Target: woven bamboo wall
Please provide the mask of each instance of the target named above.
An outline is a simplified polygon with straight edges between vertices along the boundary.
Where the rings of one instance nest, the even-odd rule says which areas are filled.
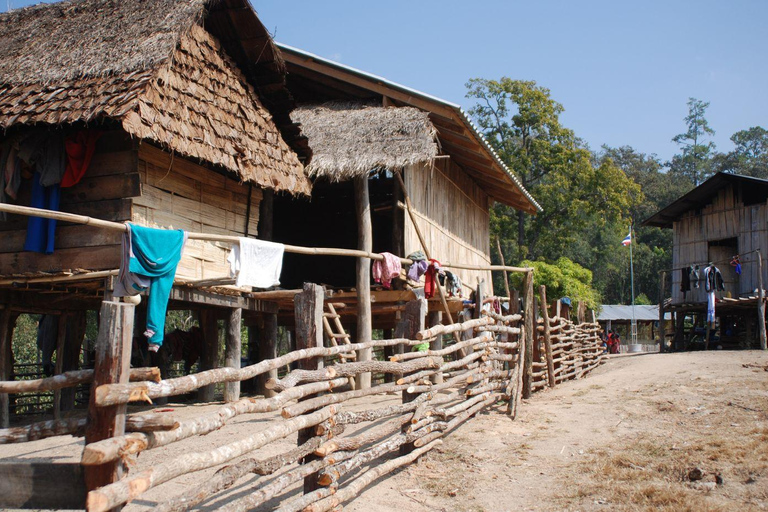
[[[177,156],[171,162],[171,155],[147,143],[142,143],[138,152],[138,169],[142,185],[141,195],[133,200],[133,221],[144,226],[181,229],[192,231],[244,237],[247,223],[248,234],[254,236],[257,231],[262,190],[254,185],[251,196],[250,218],[246,221],[248,209],[248,186]],[[191,279],[208,279],[228,276],[229,269],[226,261],[229,245],[188,239],[176,277]]]
[[[415,211],[418,223],[432,256],[439,261],[486,265],[490,264],[489,247],[489,198],[471,178],[463,172],[459,166],[447,159],[435,160],[434,169],[431,165],[409,166],[405,173],[405,185]],[[410,218],[405,215],[404,244],[406,254],[422,247]],[[485,280],[487,287],[491,282],[490,272],[483,271],[456,270],[462,281],[472,287],[476,286],[477,279]]]
[[[677,269],[692,264],[701,264],[713,260],[723,275],[726,287],[726,293],[730,292],[734,298],[741,294],[746,294],[758,287],[756,254],[749,252],[759,248],[764,256],[768,250],[768,203],[744,206],[737,190],[731,185],[718,192],[710,204],[702,208],[700,212],[693,210],[674,223],[673,254],[673,268]],[[674,270],[672,278],[672,293],[673,303],[692,302],[706,302],[706,295],[703,288],[695,289],[687,293],[684,301],[680,286],[682,275],[681,270]],[[746,255],[742,258],[742,275],[737,276],[728,262],[718,262],[718,260],[729,259],[734,251],[721,247],[709,247],[709,242],[723,240],[729,238],[738,238],[738,253]],[[764,265],[763,274],[764,283],[768,283],[768,270]]]

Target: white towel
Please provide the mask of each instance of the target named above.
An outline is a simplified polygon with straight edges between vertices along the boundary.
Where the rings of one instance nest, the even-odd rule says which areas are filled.
[[[241,238],[239,244],[233,246],[228,258],[231,276],[236,278],[237,287],[246,286],[261,288],[269,288],[280,284],[279,280],[281,271],[285,245],[251,238]]]

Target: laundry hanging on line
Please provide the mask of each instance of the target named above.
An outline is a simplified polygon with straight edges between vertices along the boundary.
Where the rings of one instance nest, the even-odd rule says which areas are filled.
[[[375,282],[380,283],[384,286],[385,289],[390,289],[392,280],[400,275],[402,267],[399,257],[396,256],[388,252],[381,253],[385,260],[374,260],[372,267],[372,276]]]
[[[279,285],[284,253],[284,245],[267,241],[251,238],[240,237],[238,245],[234,243],[227,259],[230,264],[230,276],[235,278],[237,287],[268,288]]]
[[[122,256],[120,268],[113,295],[117,297],[133,296],[148,291],[149,295],[147,302],[147,324],[144,334],[148,339],[150,350],[155,351],[163,344],[165,321],[168,301],[173,284],[178,264],[181,258],[187,235],[186,231],[149,228],[133,224],[127,224],[128,228],[122,237]]]

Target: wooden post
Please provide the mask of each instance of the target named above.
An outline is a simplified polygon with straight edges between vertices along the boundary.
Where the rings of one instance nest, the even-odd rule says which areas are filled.
[[[586,306],[584,302],[582,301],[578,301],[577,308],[577,321],[580,325],[581,324],[585,322],[585,314]]]
[[[63,372],[78,370],[80,367],[80,360],[86,328],[86,311],[81,310],[72,312],[67,315],[67,337],[64,348],[63,363]],[[61,390],[61,411],[65,411],[72,410],[76,404],[76,387],[66,388]]]
[[[415,339],[416,333],[425,329],[425,320],[428,309],[428,302],[424,299],[416,299],[407,303],[400,322],[397,328],[396,336],[400,336],[404,338]],[[419,395],[408,393],[405,389],[402,393],[402,403],[407,403],[412,401]],[[400,454],[404,455],[413,451],[414,447],[412,443],[407,443],[400,446]]]
[[[428,313],[427,326],[430,327],[442,324],[442,313],[438,311]],[[430,350],[440,350],[443,348],[442,335],[438,335],[435,339],[430,342]],[[431,382],[435,384],[442,384],[444,379],[441,371],[430,377]]]
[[[523,390],[522,397],[527,399],[531,396],[532,390],[532,376],[533,346],[535,338],[535,325],[534,296],[533,271],[528,271],[525,280],[524,320],[526,341],[525,339],[525,347],[523,373]]]
[[[357,317],[356,342],[370,341],[372,337],[372,322],[370,285],[371,279],[371,261],[367,258],[356,258]],[[358,250],[372,252],[372,226],[368,182],[368,174],[354,178],[355,203],[358,231]],[[362,389],[371,388],[371,373],[363,373],[356,376],[356,389]],[[372,348],[357,351],[357,361],[368,361],[372,359]]]
[[[765,304],[765,299],[763,283],[763,269],[761,252],[758,248],[756,252],[758,261],[758,330],[761,350],[768,350],[766,338]]]
[[[199,319],[204,338],[204,345],[200,360],[200,371],[215,369],[218,364],[219,336],[218,331],[218,321],[216,317],[215,310],[211,308],[206,308],[199,311]],[[215,398],[215,386],[214,384],[202,387],[198,391],[197,396],[198,402],[213,402]]]
[[[666,271],[661,271],[658,303],[659,315],[659,350],[661,353],[665,352],[666,331],[664,325],[664,318],[665,314],[664,309],[664,293],[666,286]]]
[[[125,431],[125,419],[126,405],[99,407],[95,405],[95,390],[99,385],[115,383],[128,383],[129,378],[134,316],[134,305],[129,303],[103,302],[101,307],[100,326],[96,344],[94,374],[91,390],[85,439],[86,445],[109,438],[123,435]],[[85,478],[86,486],[89,491],[117,481],[122,476],[123,464],[121,459],[100,465],[85,467]]]
[[[266,313],[263,318],[263,328],[261,329],[259,343],[259,360],[261,361],[269,359],[273,359],[277,357],[277,333],[278,325],[277,314]],[[272,369],[258,377],[257,393],[263,394],[267,398],[275,396],[277,392],[266,388],[265,383],[270,379],[277,379],[278,375],[277,369]]]
[[[12,336],[11,315],[10,307],[7,304],[4,309],[0,310],[0,380],[6,381],[10,379],[12,362],[10,357],[11,351]],[[0,428],[8,428],[10,418],[9,395],[6,393],[0,393]]]
[[[242,344],[241,336],[242,308],[229,308],[226,324],[225,355],[225,367],[240,369],[241,364]],[[224,402],[231,402],[239,400],[240,392],[240,382],[226,382],[224,389]]]
[[[400,208],[400,203],[403,196],[399,181],[397,179],[393,179],[392,212],[392,251],[394,254],[405,255],[404,248],[403,234],[404,228],[404,214]]]
[[[56,361],[54,370],[54,374],[57,375],[63,373],[64,361],[64,350],[66,341],[67,327],[67,315],[63,313],[58,317],[56,348]],[[59,389],[54,391],[53,415],[56,420],[60,419],[61,405],[61,390]]]
[[[554,364],[552,351],[551,338],[551,328],[549,320],[548,304],[546,294],[546,289],[545,285],[540,285],[540,305],[542,314],[544,329],[544,335],[545,353],[547,366],[548,382],[550,388],[555,388],[555,383]]]
[[[324,291],[322,287],[316,284],[304,283],[303,291],[295,296],[294,300],[295,308],[295,349],[299,350],[323,346],[323,326],[322,322],[324,306]],[[324,367],[323,357],[317,357],[299,360],[297,365],[299,369],[308,370],[315,370]],[[315,491],[319,486],[317,480],[317,473],[304,478],[304,493]],[[302,445],[314,436],[314,428],[299,430],[297,444]],[[301,462],[305,464],[317,459],[316,455],[307,455]],[[306,399],[314,397],[310,395]]]

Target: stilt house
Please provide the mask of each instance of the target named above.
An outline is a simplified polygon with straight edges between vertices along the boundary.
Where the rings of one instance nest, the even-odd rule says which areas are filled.
[[[768,251],[768,180],[725,173],[718,173],[645,221],[644,225],[673,229],[673,270],[663,274],[661,288],[667,298],[662,311],[673,311],[676,323],[673,345],[675,349],[714,347],[733,348],[765,348],[764,288],[768,275],[762,260]],[[703,280],[703,270],[711,264],[718,268],[723,276],[724,290],[716,291],[715,313],[718,321],[708,344],[704,338],[711,330],[705,328],[707,309],[707,296],[703,282],[696,281],[691,269]],[[686,330],[685,315],[692,316],[694,328]],[[683,287],[683,280],[694,279],[692,285]],[[671,294],[666,293],[666,283],[671,284]]]
[[[297,125],[289,117],[294,104],[285,86],[285,65],[276,46],[247,0],[75,0],[14,10],[0,15],[0,146],[8,148],[30,138],[61,148],[65,137],[90,137],[95,140],[92,159],[80,181],[61,189],[58,210],[113,221],[223,235],[256,237],[260,228],[260,204],[265,191],[308,197],[312,186],[303,169],[312,155]],[[54,313],[80,326],[86,309],[98,309],[121,262],[120,232],[59,221],[51,255],[24,250],[28,218],[11,214],[0,217],[0,305],[3,333],[10,333],[18,313]],[[228,277],[227,247],[218,243],[189,239],[177,272],[170,307],[210,312],[214,342],[216,318],[241,310],[246,316],[271,309],[269,305],[212,285]],[[31,168],[17,169],[18,189],[0,196],[3,202],[29,206],[32,192]],[[72,359],[58,357],[59,372],[76,366],[83,332],[69,328]],[[9,378],[11,361],[10,335],[5,335],[1,353],[0,380]],[[213,344],[214,353],[203,357],[203,367],[213,365],[218,345]]]
[[[541,208],[490,147],[461,107],[374,75],[280,44],[287,66],[287,86],[299,105],[291,117],[300,124],[314,153],[307,170],[314,183],[311,201],[285,196],[275,201],[274,239],[287,243],[353,248],[392,253],[403,257],[422,248],[419,230],[432,257],[444,263],[464,263],[466,268],[453,269],[465,284],[465,299],[481,280],[491,293],[490,271],[471,269],[490,266],[489,209],[495,200],[535,215]],[[329,258],[325,260],[289,254],[284,264],[288,275],[301,276],[304,280],[344,287],[363,286],[352,262]],[[373,317],[375,326],[386,328],[393,323],[391,302],[405,299],[403,294],[373,291]],[[366,209],[360,205],[368,205],[371,223],[360,216]],[[438,312],[441,306],[436,296],[429,308]],[[407,211],[405,197],[410,200],[415,225]],[[396,172],[402,173],[404,190],[395,177]],[[346,308],[344,314],[355,312],[354,308]],[[301,267],[302,273],[289,271]],[[461,299],[454,307],[461,309]]]

